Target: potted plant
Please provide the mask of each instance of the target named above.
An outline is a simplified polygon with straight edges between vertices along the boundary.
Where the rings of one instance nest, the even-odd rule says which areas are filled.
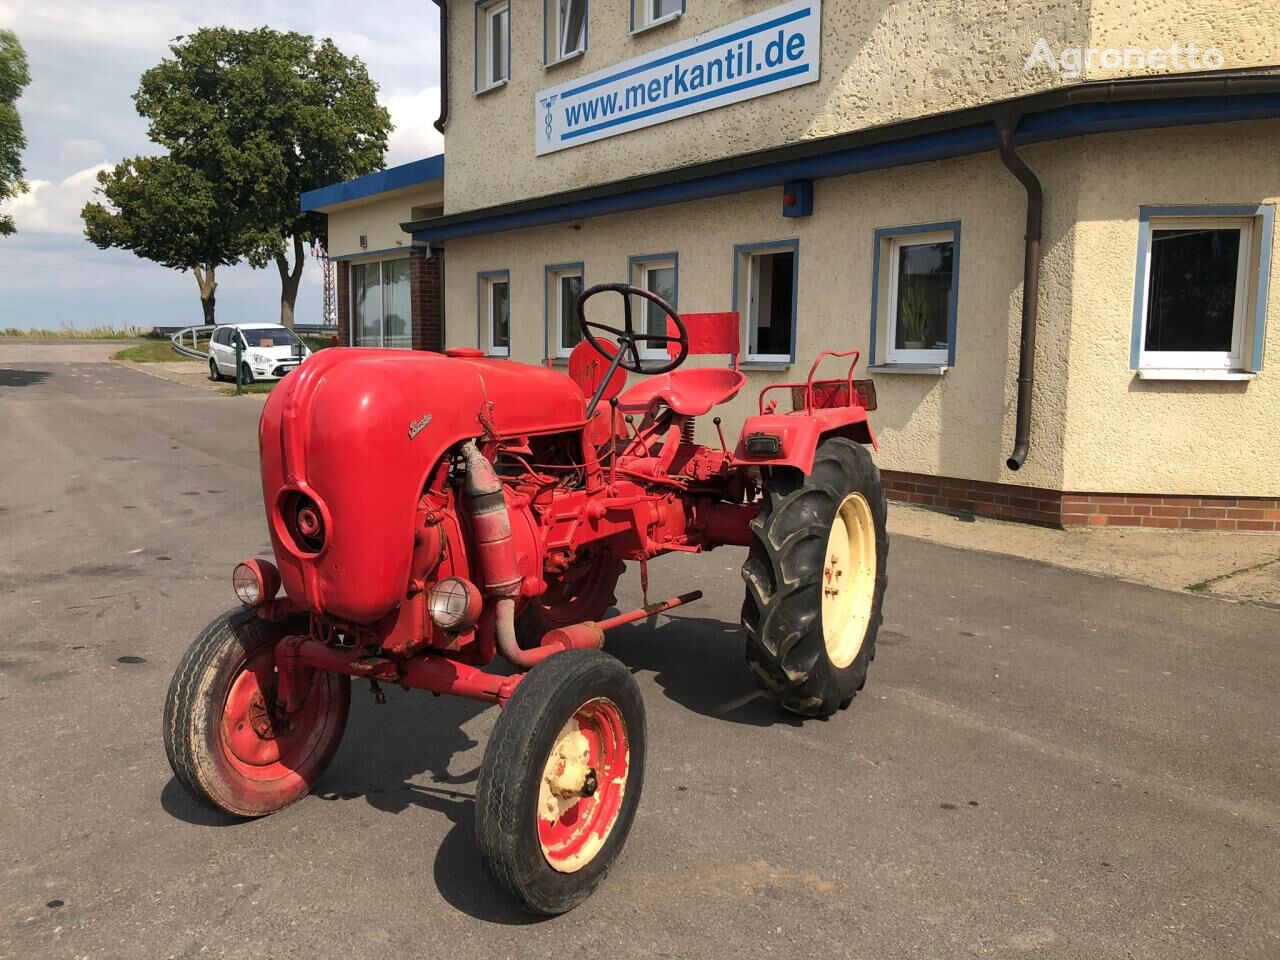
[[[899,320],[903,329],[906,349],[922,350],[929,348],[930,318],[930,308],[924,297],[919,284],[908,282],[899,310]]]

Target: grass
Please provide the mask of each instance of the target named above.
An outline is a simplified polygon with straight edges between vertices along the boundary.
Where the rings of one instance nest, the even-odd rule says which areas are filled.
[[[242,392],[248,394],[269,394],[279,381],[264,381],[242,386]],[[234,386],[219,387],[218,392],[225,396],[236,396],[236,390]]]
[[[142,363],[180,361],[201,362],[194,358],[181,354],[174,350],[170,341],[166,338],[162,340],[150,340],[144,343],[126,348],[115,353],[113,359],[130,361]]]
[[[0,337],[51,339],[137,339],[155,336],[154,331],[147,327],[133,327],[115,328],[104,326],[80,329],[65,326],[57,330],[39,329],[24,330],[12,327],[0,329]]]

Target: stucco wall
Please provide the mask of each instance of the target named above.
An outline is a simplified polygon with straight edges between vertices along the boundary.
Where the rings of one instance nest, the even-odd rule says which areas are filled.
[[[400,229],[400,223],[413,219],[414,207],[438,207],[442,202],[442,187],[438,182],[427,186],[408,188],[376,196],[367,200],[354,201],[327,210],[330,256],[352,256],[364,253],[359,243],[360,234],[367,235],[367,251],[372,252],[402,248],[407,252],[411,244],[411,237]]]
[[[588,51],[578,59],[544,69],[542,2],[513,0],[511,81],[504,87],[474,96],[474,4],[451,4],[451,115],[447,130],[449,164],[445,201],[448,213],[564,190],[783,144],[975,105],[1071,82],[1047,70],[1026,71],[1023,64],[1040,37],[1053,48],[1140,44],[1146,46],[1190,41],[1222,48],[1226,67],[1280,62],[1280,5],[1271,0],[1003,0],[824,0],[821,76],[815,83],[541,157],[534,157],[535,115],[532,102],[536,92],[777,5],[775,0],[689,0],[684,18],[628,37],[628,0],[590,0]],[[1120,75],[1096,67],[1080,79]]]
[[[1071,372],[1066,423],[1065,486],[1074,490],[1268,496],[1280,494],[1280,284],[1280,243],[1273,250],[1263,370],[1252,382],[1164,382],[1139,380],[1130,370],[1130,337],[1135,290],[1139,208],[1144,205],[1255,205],[1280,203],[1279,121],[1100,136],[1068,145],[1082,171],[1070,350]]]
[[[1071,292],[1071,243],[1077,174],[1061,150],[1038,148],[1026,153],[1063,203],[1052,208],[1046,226],[1041,360],[1038,368],[1035,453],[1022,472],[1012,474],[1004,466],[1013,433],[1013,381],[1020,314],[1025,193],[992,155],[817,182],[814,217],[799,220],[781,217],[781,190],[770,190],[551,227],[452,241],[447,245],[446,306],[449,345],[477,345],[476,272],[510,270],[513,359],[538,364],[544,357],[544,269],[547,264],[584,260],[586,284],[627,279],[627,257],[676,251],[679,255],[679,310],[690,313],[731,309],[734,245],[794,238],[800,243],[797,361],[785,372],[752,372],[742,396],[720,411],[731,438],[754,407],[761,386],[782,379],[804,379],[812,359],[823,349],[856,347],[866,352],[869,342],[875,229],[959,219],[962,232],[956,366],[943,376],[876,375],[880,409],[873,417],[882,444],[878,460],[886,468],[1050,487],[1061,484],[1061,440]],[[620,320],[620,299],[603,295],[594,302],[602,319]],[[714,439],[707,417],[698,427],[704,443]]]

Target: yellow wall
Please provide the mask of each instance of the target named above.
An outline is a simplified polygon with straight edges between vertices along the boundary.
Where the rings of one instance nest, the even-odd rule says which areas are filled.
[[[1102,136],[1071,143],[1081,169],[1070,351],[1071,374],[1066,423],[1065,487],[1080,490],[1267,496],[1280,494],[1280,284],[1280,242],[1273,247],[1264,368],[1252,382],[1163,382],[1137,379],[1129,369],[1139,207],[1146,205],[1251,205],[1280,203],[1279,120]]]
[[[821,181],[815,185],[815,216],[805,219],[783,219],[777,189],[448,243],[446,256],[446,312],[449,345],[477,345],[476,272],[511,271],[512,359],[538,364],[544,357],[544,266],[582,259],[588,284],[626,279],[628,256],[679,252],[679,308],[683,313],[731,309],[734,244],[797,238],[801,244],[797,362],[784,372],[752,372],[744,394],[720,412],[734,437],[762,385],[782,379],[803,379],[813,357],[823,348],[868,348],[875,229],[960,219],[961,239],[956,366],[941,376],[875,374],[880,406],[872,419],[881,441],[881,467],[987,481],[1091,491],[1274,495],[1280,490],[1280,445],[1273,439],[1275,414],[1280,408],[1280,263],[1274,264],[1266,370],[1249,384],[1139,382],[1129,369],[1138,208],[1142,204],[1234,204],[1275,202],[1280,184],[1274,149],[1280,122],[1222,125],[1063,141],[1023,151],[1044,183],[1047,200],[1031,455],[1022,471],[1012,473],[1003,465],[1012,444],[1020,315],[1025,194],[993,154]],[[596,318],[619,320],[619,300],[602,294]],[[710,423],[701,423],[700,440],[712,442]]]
[[[1071,82],[1046,70],[1025,71],[1024,62],[1042,36],[1056,52],[1065,46],[1116,45],[1166,45],[1177,40],[1221,47],[1227,67],[1280,63],[1280,3],[1268,0],[970,0],[824,0],[821,75],[818,82],[540,157],[534,155],[535,93],[777,5],[777,0],[689,0],[684,18],[628,37],[628,0],[590,0],[588,51],[581,57],[546,69],[542,63],[542,2],[513,0],[512,78],[504,88],[473,95],[475,14],[472,2],[451,4],[451,114],[447,130],[449,170],[446,187],[446,213],[586,186],[812,138],[982,104]],[[1079,80],[1118,75],[1095,67]]]
[[[993,155],[817,182],[813,218],[783,219],[780,190],[768,190],[568,224],[448,242],[446,256],[446,312],[449,345],[477,345],[476,273],[507,268],[511,274],[512,359],[538,364],[544,357],[544,269],[547,264],[583,260],[587,285],[627,279],[627,257],[676,251],[679,255],[679,310],[686,312],[720,311],[732,308],[733,252],[735,244],[798,238],[800,245],[797,361],[786,371],[752,372],[744,394],[720,412],[734,437],[765,383],[805,377],[811,360],[823,349],[856,347],[867,352],[875,229],[955,219],[962,221],[957,366],[941,376],[876,375],[880,409],[873,421],[882,443],[880,463],[890,468],[1056,487],[1062,473],[1060,432],[1064,353],[1047,347],[1042,358],[1038,392],[1057,398],[1058,414],[1045,405],[1037,413],[1038,453],[1019,475],[1004,470],[1013,430],[1013,387],[1007,371],[1016,354],[1023,244],[1024,192]],[[1060,304],[1070,293],[1069,217],[1051,217],[1047,226],[1045,296]],[[1044,149],[1027,154],[1073,197],[1073,174]],[[620,318],[620,299],[601,294],[596,316],[616,323]],[[1045,339],[1063,341],[1062,320],[1045,311]],[[712,441],[711,424],[701,423],[700,439]]]
[[[427,185],[407,188],[378,195],[367,200],[359,200],[327,208],[329,239],[328,253],[335,258],[359,255],[363,252],[358,240],[361,234],[367,235],[367,251],[372,252],[402,248],[407,252],[411,245],[411,237],[400,229],[400,223],[413,219],[414,207],[438,207],[442,202],[442,186],[438,181]]]

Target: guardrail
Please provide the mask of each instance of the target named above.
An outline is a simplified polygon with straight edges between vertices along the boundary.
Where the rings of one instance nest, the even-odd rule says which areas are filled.
[[[173,349],[180,354],[199,360],[207,360],[208,350],[200,350],[198,346],[200,335],[207,341],[217,327],[210,325],[202,326],[185,328],[170,336]],[[190,335],[191,347],[184,345],[183,340]]]

